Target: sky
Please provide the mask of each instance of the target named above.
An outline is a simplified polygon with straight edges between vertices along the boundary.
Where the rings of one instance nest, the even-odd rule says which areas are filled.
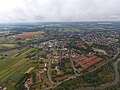
[[[73,21],[120,21],[120,0],[0,0],[0,23],[3,23],[8,22],[6,23],[13,22],[45,22],[68,21],[66,22]]]

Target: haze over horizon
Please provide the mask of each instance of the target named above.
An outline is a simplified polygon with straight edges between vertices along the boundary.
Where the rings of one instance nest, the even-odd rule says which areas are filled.
[[[73,21],[120,21],[120,9],[119,11],[120,5],[119,6],[120,0],[0,0],[0,23],[4,23],[19,22],[45,22],[64,21],[68,21],[66,22]]]

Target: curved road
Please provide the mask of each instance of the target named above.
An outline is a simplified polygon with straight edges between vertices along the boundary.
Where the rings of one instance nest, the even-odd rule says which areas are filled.
[[[113,65],[115,72],[115,78],[113,82],[105,84],[106,85],[99,87],[94,88],[96,89],[103,89],[116,84],[118,83],[120,76],[118,70],[119,66],[118,68],[118,63],[120,62],[120,58],[118,59],[116,59],[118,60],[114,62]]]
[[[116,84],[118,82],[119,78],[120,78],[118,68],[119,70],[118,63],[120,62],[120,58],[115,62],[114,62],[113,66],[114,64],[115,75],[116,73],[115,77],[116,77],[113,83],[114,84]]]
[[[113,82],[107,83],[102,85],[98,87],[85,87],[87,88],[82,87],[78,89],[75,90],[98,90],[96,89],[102,90],[110,86],[117,84],[120,78],[118,70],[119,66],[118,68],[118,63],[120,62],[120,58],[118,59],[116,59],[118,60],[114,62],[113,65],[115,72],[115,78]]]
[[[119,77],[118,66],[119,61],[120,63],[120,58],[118,58],[113,64],[113,65],[115,72],[115,77],[114,81],[109,83],[103,84],[101,86],[95,87],[81,87],[77,89],[74,90],[90,90],[101,89],[102,90],[110,86],[117,84],[118,80],[119,82],[120,75]],[[57,84],[52,87],[49,87],[44,90],[50,90],[51,88],[55,88],[56,87],[62,83],[71,79],[73,79],[77,77],[77,76],[81,76],[83,74],[78,74],[80,75],[76,75],[69,77],[69,78],[62,81],[58,83],[55,83]],[[112,60],[116,59],[117,56],[119,56],[119,49],[118,52],[114,57],[115,58],[112,58],[109,62],[114,61]],[[103,66],[108,63],[107,61],[106,63],[93,70],[92,70],[88,72],[93,72],[94,71],[102,66]]]

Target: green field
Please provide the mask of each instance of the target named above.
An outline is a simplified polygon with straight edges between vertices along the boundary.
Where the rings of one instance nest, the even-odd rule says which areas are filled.
[[[27,59],[29,58],[25,58],[28,54],[34,50],[36,49],[29,47],[23,47],[25,48],[17,49],[1,53],[0,52],[0,56],[4,57],[0,59],[0,84],[3,84],[1,85],[10,87],[12,86],[8,85],[8,82],[11,81],[13,82],[13,84],[17,83],[27,70],[31,67],[36,67],[37,65],[36,63],[32,63],[32,62]]]
[[[6,43],[6,42],[11,44],[15,43],[15,39],[14,38],[10,38],[0,37],[0,43]]]

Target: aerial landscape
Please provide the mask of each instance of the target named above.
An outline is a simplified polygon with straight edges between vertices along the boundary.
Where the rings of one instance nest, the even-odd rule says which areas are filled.
[[[1,25],[0,30],[1,28],[0,37],[0,85],[5,86],[9,90],[24,90],[25,88],[29,88],[32,90],[39,90],[43,89],[47,90],[51,89],[56,90],[71,90],[82,87],[94,87],[97,89],[101,88],[107,90],[106,88],[110,86],[113,88],[117,83],[120,89],[119,82],[119,76],[120,62],[119,64],[120,58],[119,52],[120,50],[119,46],[120,40],[119,38],[120,34],[120,22],[82,22],[55,22],[53,23],[42,23],[44,24],[36,23],[35,25],[27,24],[29,25],[24,24],[6,25],[8,26]]]
[[[0,0],[0,11],[0,90],[120,90],[120,17],[120,13],[116,9],[118,5],[119,0],[108,0],[108,2],[101,2],[104,0],[91,0],[91,3],[87,3],[88,0],[85,1],[81,0],[80,1],[76,0],[65,1],[61,0],[56,1],[54,0],[35,0],[35,2],[32,0],[13,0],[8,4],[2,0]],[[113,11],[113,15],[110,10],[103,7],[105,3]],[[91,8],[88,12],[86,9],[90,4]],[[93,10],[92,7],[97,14],[92,14],[91,10]],[[85,10],[87,12],[83,14],[79,14]],[[31,4],[31,6],[25,7],[27,4]],[[75,10],[79,8],[78,14]],[[93,16],[89,17],[90,12]],[[95,8],[99,9],[99,13]],[[65,12],[64,10],[73,12]],[[8,7],[5,8],[5,5],[8,5]],[[100,9],[101,6],[105,9]],[[83,11],[80,9],[84,7]],[[54,11],[55,6],[57,8]],[[52,12],[48,12],[49,9]],[[97,7],[98,3],[100,6]],[[44,9],[46,11],[41,11]],[[75,15],[81,16],[79,17]],[[46,16],[43,15],[46,14]]]

